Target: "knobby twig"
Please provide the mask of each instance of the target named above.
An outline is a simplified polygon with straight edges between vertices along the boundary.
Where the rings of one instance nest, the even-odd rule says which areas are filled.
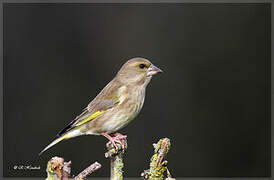
[[[48,163],[47,167],[47,171],[46,169],[48,175],[46,180],[69,180],[71,169],[71,161],[67,162],[64,162],[64,159],[60,157],[53,157]],[[94,163],[90,165],[90,166],[80,173],[74,178],[72,179],[77,180],[81,180],[85,179],[92,173],[98,169],[101,168],[101,164],[100,164],[97,162]]]
[[[164,139],[160,139],[157,144],[153,144],[155,151],[154,149],[154,154],[151,159],[150,165],[150,169],[144,171],[141,175],[144,179],[162,180],[164,177],[164,172],[167,172],[168,179],[173,179],[171,176],[170,172],[168,171],[167,166],[168,161],[164,160],[164,159],[168,152],[171,146],[170,141],[168,138],[162,138]]]
[[[60,180],[62,177],[63,172],[62,171],[64,162],[64,158],[54,157],[48,162],[47,167],[47,179],[45,180]]]
[[[122,144],[117,144],[118,148],[119,149],[115,149],[115,148],[112,143],[108,142],[106,145],[108,151],[105,153],[105,157],[110,159],[111,176],[110,179],[113,180],[122,180],[123,178],[123,170],[122,170],[124,166],[123,161],[123,153],[124,155],[126,148],[127,150],[127,142],[126,138],[125,138],[121,140]]]

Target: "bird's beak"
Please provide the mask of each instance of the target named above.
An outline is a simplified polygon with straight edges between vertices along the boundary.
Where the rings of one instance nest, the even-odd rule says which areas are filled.
[[[163,71],[157,67],[152,64],[151,64],[149,68],[148,67],[147,76],[151,76],[155,75],[159,73],[162,73]]]

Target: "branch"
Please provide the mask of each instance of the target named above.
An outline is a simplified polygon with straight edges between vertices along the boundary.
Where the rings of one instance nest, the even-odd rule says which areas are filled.
[[[101,168],[101,164],[97,162],[96,162],[92,164],[80,173],[73,179],[77,180],[80,179],[84,179],[98,169]]]
[[[168,179],[172,179],[170,173],[167,168],[167,163],[169,163],[165,160],[164,159],[168,152],[171,146],[170,141],[168,138],[162,138],[164,139],[160,139],[157,144],[153,144],[155,151],[154,149],[154,154],[151,159],[150,165],[150,169],[144,171],[141,175],[144,179],[162,180],[164,176],[164,172],[167,172],[168,176]]]
[[[53,157],[48,163],[47,168],[47,172],[48,176],[46,180],[69,180],[71,169],[71,161],[67,162],[64,162],[64,159],[60,157]],[[82,180],[87,178],[87,176],[88,176],[98,169],[101,168],[101,164],[100,164],[97,162],[96,162],[92,164],[87,168],[77,175],[74,179],[75,180]]]
[[[127,142],[126,138],[121,140],[122,143],[121,144],[117,144],[118,148],[119,149],[115,149],[115,148],[111,142],[108,142],[106,145],[108,151],[105,153],[105,157],[108,158],[110,158],[111,163],[110,168],[111,166],[111,175],[110,179],[113,180],[122,180],[123,178],[123,172],[122,168],[124,167],[123,160],[123,153],[124,155],[126,148],[127,150]]]
[[[72,165],[71,161],[67,162],[64,162],[63,170],[62,179],[63,180],[69,180],[69,178],[71,171],[71,163]]]
[[[62,168],[63,170],[64,159],[59,157],[54,157],[48,162],[47,167],[47,174],[48,176],[46,180],[57,180],[62,178],[62,173],[63,175]]]

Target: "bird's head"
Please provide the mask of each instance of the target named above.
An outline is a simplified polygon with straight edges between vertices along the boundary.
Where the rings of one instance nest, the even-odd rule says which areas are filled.
[[[123,82],[133,83],[134,84],[136,83],[140,85],[146,84],[150,81],[151,77],[157,74],[162,72],[162,70],[155,66],[148,60],[143,58],[138,57],[129,60],[124,64],[120,70],[117,75],[117,78]]]

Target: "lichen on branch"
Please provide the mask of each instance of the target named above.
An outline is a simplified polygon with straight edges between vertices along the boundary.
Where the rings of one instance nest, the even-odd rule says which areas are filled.
[[[71,161],[67,162],[65,162],[63,158],[59,157],[53,157],[49,162],[48,160],[47,169],[47,176],[46,180],[70,180],[68,179],[77,180],[82,180],[86,179],[89,175],[98,169],[101,168],[101,164],[97,162],[94,163],[90,165],[90,166],[80,173],[74,178],[70,178],[71,166]]]
[[[47,176],[46,180],[59,180],[61,179],[63,174],[62,170],[64,165],[64,159],[59,157],[53,157],[49,162],[48,160],[47,169]]]
[[[141,175],[144,179],[161,180],[165,177],[164,176],[165,171],[168,175],[168,179],[172,178],[167,168],[168,161],[164,160],[171,146],[170,141],[168,138],[163,138],[158,141],[158,143],[154,144],[153,143],[154,150],[154,154],[151,159],[150,165],[150,169],[144,171]]]
[[[123,160],[123,156],[127,147],[127,142],[126,138],[125,138],[121,140],[121,144],[116,144],[118,148],[117,150],[111,142],[108,142],[106,145],[108,151],[105,153],[105,157],[108,158],[110,158],[110,162],[111,174],[110,179],[113,180],[122,180],[123,178],[123,169],[124,165]]]

